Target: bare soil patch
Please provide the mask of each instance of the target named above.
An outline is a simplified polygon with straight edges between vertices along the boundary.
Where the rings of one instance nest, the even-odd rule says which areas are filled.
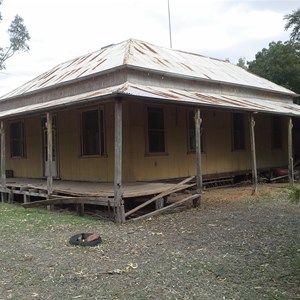
[[[136,222],[129,222],[123,225],[58,213],[50,213],[45,210],[25,209],[16,205],[0,204],[0,222],[2,243],[0,249],[0,267],[2,271],[0,282],[0,299],[300,299],[300,205],[292,204],[287,198],[286,185],[282,184],[260,185],[258,196],[251,196],[251,187],[244,187],[210,190],[204,193],[201,207],[187,210],[177,209],[171,213]],[[70,245],[67,240],[76,233],[100,231],[103,242],[99,246],[91,248]]]

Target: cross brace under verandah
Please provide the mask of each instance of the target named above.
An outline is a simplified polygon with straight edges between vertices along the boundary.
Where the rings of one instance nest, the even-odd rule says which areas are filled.
[[[195,186],[195,184],[190,184],[188,185],[186,184],[196,178],[194,177],[196,176],[192,176],[188,178],[187,178],[170,188],[162,192],[136,207],[129,211],[125,213],[125,218],[136,212],[141,209],[159,199],[167,196],[173,193]],[[196,199],[196,198],[197,197],[193,198]]]
[[[170,209],[171,208],[175,208],[175,207],[187,202],[190,201],[194,200],[200,197],[200,194],[195,194],[193,195],[189,195],[189,196],[185,198],[175,202],[169,205],[154,211],[144,215],[137,217],[133,219],[130,220],[133,221],[139,220],[144,218],[148,218],[156,215],[166,211]]]
[[[136,212],[146,206],[161,198],[162,198],[171,194],[190,187],[193,186],[194,186],[194,184],[186,186],[185,184],[189,182],[194,179],[195,179],[195,176],[191,176],[191,177],[185,179],[165,191],[162,192],[145,202],[136,207],[125,213],[125,218]]]

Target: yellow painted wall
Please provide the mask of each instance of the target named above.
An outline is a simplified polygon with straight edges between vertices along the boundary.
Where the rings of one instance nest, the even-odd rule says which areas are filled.
[[[17,177],[40,178],[42,175],[42,148],[41,143],[42,137],[40,121],[40,116],[35,116],[33,117],[16,119],[16,121],[20,120],[24,121],[26,156],[27,157],[21,158],[11,158],[10,152],[9,129],[9,122],[6,123],[6,158],[7,156],[6,165],[6,170],[14,170],[14,176]]]
[[[126,116],[130,121],[131,127],[126,122],[124,138],[125,147],[124,148],[124,160],[129,160],[124,163],[124,177],[128,180],[149,180],[173,178],[187,176],[195,174],[195,154],[191,153],[187,153],[187,123],[188,109],[184,107],[164,106],[165,116],[165,131],[167,155],[145,155],[145,148],[146,130],[145,132],[146,104],[135,102],[131,102],[126,105]],[[245,138],[246,150],[232,151],[231,132],[232,116],[232,112],[219,111],[203,109],[201,113],[203,121],[203,137],[204,151],[202,154],[202,170],[203,174],[215,174],[247,170],[251,170],[251,166],[249,116],[245,113]],[[285,131],[287,134],[287,119],[283,117],[283,149],[272,149],[271,136],[271,115],[255,115],[256,124],[255,128],[256,142],[257,168],[264,168],[287,165],[287,141]],[[127,140],[131,142],[127,144]]]
[[[166,155],[146,155],[146,120],[147,106],[144,102],[132,101],[123,101],[123,181],[136,181],[174,178],[195,175],[195,153],[187,153],[187,124],[188,108],[180,106],[164,105],[165,121]],[[103,104],[105,115],[106,143],[107,156],[84,158],[80,156],[80,109],[65,110],[56,113],[58,133],[59,165],[59,175],[61,179],[70,180],[100,181],[105,182],[114,180],[114,103]],[[238,151],[232,151],[231,136],[231,112],[202,109],[204,151],[202,155],[202,174],[216,174],[228,172],[251,170],[249,127],[248,116],[245,115],[246,150]],[[40,115],[24,119],[26,137],[27,155],[25,159],[10,159],[9,132],[6,139],[7,155],[7,169],[13,170],[16,177],[42,178],[43,174],[42,163],[42,137]],[[287,118],[283,118],[283,149],[271,149],[271,115],[256,114],[255,116],[256,124],[255,128],[256,138],[257,162],[258,168],[264,168],[287,165]]]
[[[81,110],[77,109],[58,113],[58,121],[59,133],[58,137],[59,143],[60,155],[59,159],[60,163],[60,178],[68,180],[102,181],[104,182],[113,180],[113,176],[114,142],[113,138],[114,134],[114,107],[111,103],[104,106],[105,116],[106,138],[107,143],[106,147],[108,155],[101,157],[81,157],[80,152],[80,114]],[[97,108],[97,106],[93,106],[93,108]]]
[[[263,115],[259,114],[255,116],[256,122],[256,126],[255,130],[256,136],[257,160],[258,167],[264,168],[272,166],[288,166],[288,143],[287,139],[288,131],[288,118],[284,117],[282,119],[282,149],[276,149],[272,148],[272,134],[271,130],[272,122],[272,117],[269,115]]]

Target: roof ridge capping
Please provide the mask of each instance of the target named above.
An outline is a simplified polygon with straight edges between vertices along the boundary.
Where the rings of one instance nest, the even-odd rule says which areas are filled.
[[[217,58],[205,55],[199,54],[201,53],[193,52],[185,50],[178,49],[161,46],[148,42],[143,41],[138,39],[131,38],[122,42],[128,42],[131,47],[136,43],[139,44],[144,44],[145,46],[147,45],[150,50],[150,46],[153,47],[152,52],[156,52],[153,50],[156,48],[165,49],[166,51],[173,52],[179,52],[184,54],[191,55],[214,60],[232,64],[229,60],[225,59]]]

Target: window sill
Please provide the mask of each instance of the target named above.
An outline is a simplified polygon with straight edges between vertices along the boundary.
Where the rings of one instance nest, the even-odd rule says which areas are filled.
[[[145,155],[145,157],[158,156],[166,156],[170,155],[166,152],[158,152],[156,153],[145,153],[144,157]]]
[[[196,151],[194,150],[188,150],[187,153],[187,155],[194,154],[196,154]],[[201,151],[201,154],[206,154],[206,151]]]
[[[102,154],[104,155],[82,155],[78,158],[82,159],[97,158],[106,158],[109,156],[106,154]]]

